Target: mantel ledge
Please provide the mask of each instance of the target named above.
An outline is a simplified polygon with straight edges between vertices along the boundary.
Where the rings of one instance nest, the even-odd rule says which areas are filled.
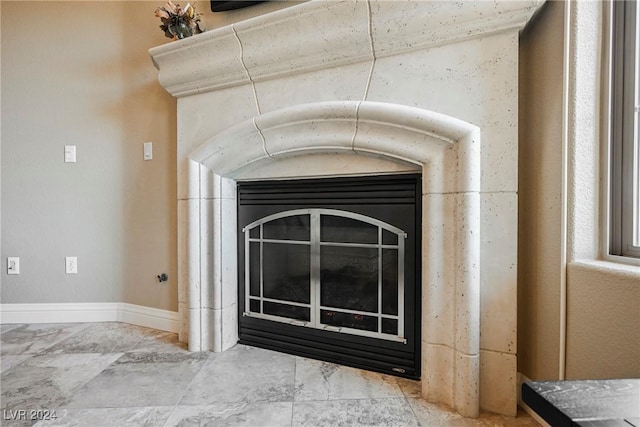
[[[158,79],[164,88],[175,97],[187,96],[319,70],[374,60],[378,58],[427,49],[507,31],[520,31],[542,4],[543,0],[480,2],[329,2],[317,0],[301,4],[150,49],[149,53],[159,73]]]

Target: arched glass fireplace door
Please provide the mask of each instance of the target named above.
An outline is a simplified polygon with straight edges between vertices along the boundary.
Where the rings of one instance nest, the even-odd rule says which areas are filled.
[[[405,274],[405,240],[408,236],[403,230],[381,221],[361,214],[333,209],[311,208],[290,210],[270,215],[255,221],[243,228],[245,244],[245,269],[244,316],[318,329],[406,343],[404,322]]]

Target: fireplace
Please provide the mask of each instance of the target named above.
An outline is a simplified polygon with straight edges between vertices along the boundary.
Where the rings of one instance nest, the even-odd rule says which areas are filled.
[[[392,176],[238,183],[238,208],[239,338],[242,343],[416,379],[420,377],[420,271],[421,231],[420,175],[396,175]]]
[[[179,337],[194,351],[224,351],[237,343],[239,318],[246,312],[246,302],[238,298],[238,278],[245,271],[238,262],[238,238],[246,238],[238,222],[238,183],[280,180],[421,174],[420,290],[422,302],[420,319],[420,374],[423,399],[447,404],[465,416],[477,416],[480,409],[514,415],[517,407],[516,385],[518,140],[518,33],[541,5],[541,1],[441,2],[408,1],[317,1],[303,3],[149,50],[159,73],[159,81],[178,100],[178,224],[179,310],[183,324]],[[340,207],[294,206],[289,209],[329,209],[343,211]],[[332,326],[345,328],[345,323],[356,319],[347,316]],[[322,316],[322,305],[315,306],[316,316]],[[259,222],[271,213],[250,220]],[[376,320],[390,319],[384,312]],[[352,219],[339,214],[338,220]]]

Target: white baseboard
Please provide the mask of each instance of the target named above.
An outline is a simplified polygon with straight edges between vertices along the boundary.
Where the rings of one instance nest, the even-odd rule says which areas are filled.
[[[0,324],[25,323],[73,323],[118,321],[175,333],[179,332],[179,317],[177,312],[170,311],[124,303],[54,303],[50,304],[0,304]]]
[[[175,333],[179,333],[179,316],[178,312],[175,312],[148,307],[124,303],[122,303],[122,322],[138,325]]]
[[[521,394],[522,386],[523,382],[532,381],[522,373],[518,372],[517,374],[518,386],[518,400],[519,406],[533,418],[539,424],[544,427],[552,427],[525,403],[523,402]]]

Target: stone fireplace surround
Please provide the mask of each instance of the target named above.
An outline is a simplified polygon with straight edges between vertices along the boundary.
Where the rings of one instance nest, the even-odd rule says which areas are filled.
[[[538,1],[498,2],[355,1],[343,2],[317,0],[291,7],[149,50],[159,73],[159,82],[178,99],[178,169],[179,311],[182,321],[180,339],[188,342],[191,351],[224,351],[237,343],[237,309],[236,180],[249,180],[423,172],[422,288],[422,393],[424,399],[449,405],[464,416],[477,417],[480,408],[513,416],[516,411],[516,305],[518,33],[542,3]]]

